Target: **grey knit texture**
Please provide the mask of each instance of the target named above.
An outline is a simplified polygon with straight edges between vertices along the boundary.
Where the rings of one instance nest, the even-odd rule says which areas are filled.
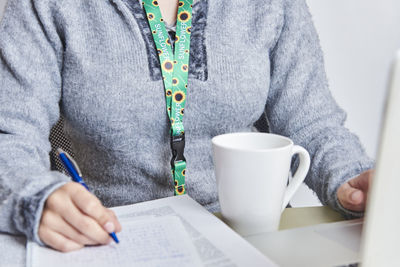
[[[173,184],[170,172],[169,124],[166,113],[163,83],[159,78],[158,62],[153,50],[154,44],[149,41],[148,25],[143,22],[143,10],[137,8],[137,0],[9,0],[0,29],[0,231],[25,234],[28,238],[40,242],[37,231],[44,202],[47,196],[70,178],[50,169],[48,132],[62,114],[64,118],[64,127],[88,185],[105,206],[124,205],[173,195]],[[372,167],[373,163],[366,155],[357,137],[344,128],[345,113],[338,106],[329,92],[318,38],[304,0],[228,1],[208,1],[198,0],[195,7],[192,46],[195,53],[190,62],[191,71],[184,122],[186,132],[187,186],[188,194],[211,211],[219,210],[211,151],[211,138],[219,134],[251,130],[256,121],[259,128],[290,137],[297,144],[304,146],[311,154],[312,164],[306,183],[315,191],[322,202],[338,209],[336,190],[343,182]],[[252,186],[250,178],[243,186]]]

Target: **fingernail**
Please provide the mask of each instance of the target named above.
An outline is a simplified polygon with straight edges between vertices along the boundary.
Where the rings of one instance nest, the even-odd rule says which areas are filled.
[[[352,193],[351,195],[351,199],[354,203],[355,202],[357,201],[358,203],[359,196],[358,198],[359,192],[360,191],[356,191]]]
[[[109,233],[110,233],[114,232],[115,228],[114,224],[112,222],[108,222],[104,225],[104,229]]]

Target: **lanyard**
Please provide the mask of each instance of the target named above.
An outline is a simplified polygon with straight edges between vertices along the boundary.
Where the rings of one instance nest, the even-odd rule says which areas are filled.
[[[170,132],[171,136],[171,148],[172,152],[171,169],[175,187],[174,194],[181,195],[186,193],[185,186],[185,182],[186,160],[183,154],[185,143],[184,127],[182,122],[186,100],[186,96],[188,79],[190,39],[192,16],[192,4],[193,0],[179,0],[178,9],[175,43],[175,54],[172,53],[170,38],[166,30],[157,0],[143,0],[142,4],[144,6],[157,50],[160,61],[165,91],[167,111],[171,126]]]

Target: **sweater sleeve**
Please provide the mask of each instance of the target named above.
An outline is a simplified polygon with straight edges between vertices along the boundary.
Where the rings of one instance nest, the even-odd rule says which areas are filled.
[[[40,243],[37,233],[43,206],[48,195],[68,180],[66,176],[58,172],[50,171],[49,151],[51,147],[48,139],[50,130],[59,118],[59,103],[61,92],[61,78],[60,71],[62,59],[62,46],[56,30],[52,28],[46,5],[38,6],[34,0],[9,0],[0,27],[0,231],[16,234],[25,234],[27,238]]]
[[[336,194],[338,187],[345,182],[366,170],[373,168],[373,162],[366,154],[358,138],[343,126],[347,115],[337,104],[330,93],[324,68],[323,56],[316,31],[313,24],[308,8],[304,0],[283,0],[284,13],[281,32],[278,40],[270,55],[271,61],[271,83],[265,111],[271,132],[287,136],[297,144],[306,148],[311,155],[311,167],[305,181],[308,186],[316,192],[321,202],[332,207],[348,217],[361,216],[362,214],[349,211],[343,208],[338,201]]]

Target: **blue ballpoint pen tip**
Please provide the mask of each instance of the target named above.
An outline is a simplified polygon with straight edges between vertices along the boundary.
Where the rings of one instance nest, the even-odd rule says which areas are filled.
[[[119,243],[119,241],[115,233],[113,232],[111,233],[110,234],[110,235],[117,244]]]

